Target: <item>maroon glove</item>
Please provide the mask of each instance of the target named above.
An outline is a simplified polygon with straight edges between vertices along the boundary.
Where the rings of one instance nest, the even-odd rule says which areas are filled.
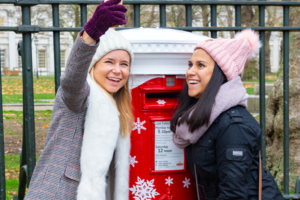
[[[106,2],[102,1],[99,6],[98,5],[91,19],[84,25],[84,29],[90,37],[97,41],[100,37],[102,35],[111,27],[115,25],[123,25],[128,23],[125,20],[125,13],[128,9],[123,5],[116,5],[122,1],[120,0],[110,0]]]

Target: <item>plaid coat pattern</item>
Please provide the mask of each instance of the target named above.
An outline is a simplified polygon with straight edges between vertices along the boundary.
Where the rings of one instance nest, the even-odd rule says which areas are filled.
[[[37,163],[32,176],[27,194],[25,200],[52,200],[56,199],[65,200],[75,200],[77,189],[80,179],[80,158],[83,135],[85,118],[87,109],[87,101],[90,90],[87,81],[87,72],[93,56],[97,49],[98,45],[89,46],[82,41],[78,35],[71,52],[67,64],[66,71],[61,77],[61,84],[56,95],[53,111],[52,122],[46,138],[44,149]]]

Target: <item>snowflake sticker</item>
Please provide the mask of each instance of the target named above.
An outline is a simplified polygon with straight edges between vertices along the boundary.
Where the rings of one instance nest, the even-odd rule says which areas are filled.
[[[185,181],[183,181],[184,185],[183,187],[189,188],[189,186],[191,183],[190,184],[190,179],[185,178]]]
[[[129,160],[130,166],[131,164],[134,168],[135,167],[135,163],[138,163],[138,161],[136,161],[136,156],[133,157],[129,156]]]
[[[166,184],[170,186],[172,183],[173,185],[173,177],[172,180],[169,176],[168,179],[165,179],[166,181],[165,185]]]
[[[141,128],[142,130],[146,130],[146,129],[143,125],[147,122],[145,120],[142,122],[140,122],[140,118],[137,118],[137,122],[134,122],[134,128],[131,130],[135,131],[133,130],[138,130],[138,134],[142,133],[141,132]]]
[[[147,180],[146,182],[138,177],[138,181],[135,183],[137,184],[135,187],[135,185],[131,188],[128,189],[133,193],[131,194],[136,196],[132,197],[136,200],[150,200],[156,196],[160,194],[155,191],[157,190],[153,188],[156,187],[153,185],[154,181],[154,179],[150,181]]]
[[[163,100],[159,100],[156,102],[160,105],[164,105],[166,102]]]

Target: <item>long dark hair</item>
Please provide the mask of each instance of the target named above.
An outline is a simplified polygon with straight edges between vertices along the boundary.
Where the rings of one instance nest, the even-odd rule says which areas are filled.
[[[218,92],[221,85],[228,81],[225,75],[218,65],[215,62],[214,70],[212,76],[203,93],[199,99],[197,99],[188,95],[188,86],[186,81],[184,87],[180,95],[179,100],[179,105],[173,116],[171,120],[171,128],[172,132],[176,132],[176,125],[180,125],[181,123],[186,122],[189,126],[189,130],[191,133],[193,132],[205,124],[208,125],[213,105],[215,101],[215,98]],[[178,122],[179,116],[181,118]],[[191,114],[192,110],[194,112]]]

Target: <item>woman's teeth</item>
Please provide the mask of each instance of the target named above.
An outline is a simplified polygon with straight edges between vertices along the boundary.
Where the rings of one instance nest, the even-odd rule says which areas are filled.
[[[121,80],[122,79],[110,78],[106,78],[108,79],[116,82],[120,82]]]
[[[192,84],[196,84],[200,82],[201,81],[195,80],[189,80],[189,83]]]

